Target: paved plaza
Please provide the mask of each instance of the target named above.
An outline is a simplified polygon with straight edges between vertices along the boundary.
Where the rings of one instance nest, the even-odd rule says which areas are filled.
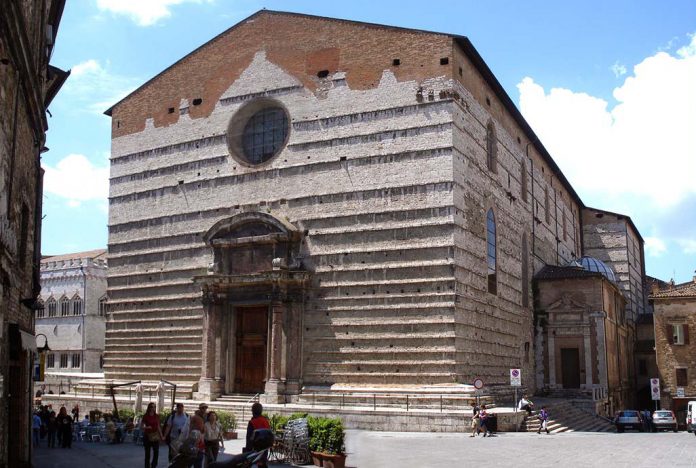
[[[502,433],[490,438],[470,438],[468,434],[406,433],[359,431],[347,431],[347,466],[364,468],[379,467],[419,468],[451,466],[520,467],[627,467],[660,466],[679,467],[696,466],[696,437],[689,433],[569,433],[546,435],[538,435],[531,433]],[[139,468],[143,463],[143,447],[131,444],[113,445],[98,443],[75,442],[72,449],[46,449],[45,444],[35,451],[34,468],[80,468],[84,467]],[[239,440],[226,442],[224,457],[241,451],[244,435],[242,430]],[[166,467],[166,446],[160,448],[160,467]]]

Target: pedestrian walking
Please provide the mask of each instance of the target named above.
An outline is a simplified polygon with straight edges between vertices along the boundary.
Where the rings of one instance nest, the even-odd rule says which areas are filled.
[[[199,404],[199,409],[194,413],[199,416],[203,419],[204,422],[207,421],[208,409],[208,405],[204,403]]]
[[[480,423],[480,429],[483,433],[483,437],[490,436],[491,433],[487,425],[489,416],[486,409],[486,405],[482,405],[479,413]]]
[[[40,440],[40,434],[43,423],[38,413],[34,413],[32,420],[32,429],[33,441],[34,447],[38,447]]]
[[[145,459],[144,468],[154,468],[158,465],[159,449],[160,442],[164,439],[162,435],[159,419],[159,416],[156,412],[155,404],[151,402],[148,405],[145,415],[143,415],[141,423],[141,429],[144,435],[143,439],[143,443],[145,451]]]
[[[190,419],[189,415],[185,413],[184,403],[177,403],[175,411],[168,417],[165,423],[164,438],[169,448],[168,453],[169,461],[171,462],[178,452],[182,441],[186,436],[188,432],[189,419]],[[183,438],[180,437],[185,428],[186,432]]]
[[[55,412],[51,411],[49,415],[47,426],[47,432],[48,448],[55,448],[56,438],[56,434],[58,429],[58,425],[56,417]]]
[[[208,412],[208,420],[205,424],[205,431],[204,435],[206,450],[206,456],[207,464],[217,461],[219,451],[221,446],[223,446],[222,433],[222,429],[217,419],[217,414],[213,411]]]
[[[545,406],[542,406],[541,410],[539,413],[538,417],[540,421],[540,425],[539,429],[536,434],[539,434],[543,430],[545,430],[547,434],[549,434],[548,425],[549,414],[548,413]]]
[[[479,435],[480,429],[480,416],[478,412],[477,412],[473,415],[471,423],[472,433],[469,437],[474,437]]]
[[[66,408],[62,406],[59,411],[57,418],[58,432],[60,440],[60,444],[62,448],[71,448],[72,440],[73,419],[67,412]]]

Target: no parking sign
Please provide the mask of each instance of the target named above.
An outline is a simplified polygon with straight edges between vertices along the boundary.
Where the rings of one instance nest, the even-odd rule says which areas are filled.
[[[513,386],[521,386],[521,370],[519,369],[510,369],[510,385]]]
[[[652,400],[660,400],[660,383],[659,379],[655,378],[652,378],[650,382],[651,386],[651,396]]]

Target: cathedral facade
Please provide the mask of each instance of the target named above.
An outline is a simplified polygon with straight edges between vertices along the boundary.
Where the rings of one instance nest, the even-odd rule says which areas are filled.
[[[564,267],[583,254],[583,203],[467,37],[263,10],[232,27],[169,67],[107,111],[112,118],[108,290],[110,317],[107,327],[105,361],[107,379],[167,379],[190,385],[204,399],[225,393],[263,393],[268,401],[284,401],[308,387],[394,388],[471,383],[476,376],[491,386],[509,383],[509,368],[522,368],[523,385],[532,392],[549,385],[538,352],[540,327],[535,316],[535,275],[548,265]],[[611,250],[598,251],[621,263]]]

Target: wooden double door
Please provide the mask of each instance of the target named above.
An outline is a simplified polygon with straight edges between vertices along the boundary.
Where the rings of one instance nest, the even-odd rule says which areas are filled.
[[[268,306],[241,307],[235,308],[236,323],[235,330],[235,340],[236,344],[235,355],[235,380],[234,391],[238,393],[263,393],[266,378],[268,330],[269,326],[268,319]]]

